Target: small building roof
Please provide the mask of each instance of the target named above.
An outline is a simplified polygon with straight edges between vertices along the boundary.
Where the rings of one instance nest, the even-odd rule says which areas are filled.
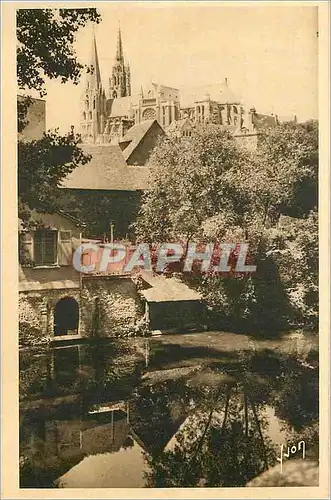
[[[54,213],[61,217],[62,217],[68,220],[75,226],[79,228],[83,228],[87,225],[84,222],[77,218],[67,213],[62,210],[56,210]],[[31,219],[36,221],[40,220],[40,219],[49,221],[49,216],[53,214],[52,213],[44,212],[38,212],[38,211],[34,209],[30,211],[30,215]],[[19,232],[20,232],[24,230],[24,226],[23,222],[21,218],[18,218],[18,226]]]
[[[184,283],[173,277],[169,278],[159,275],[152,275],[151,273],[141,272],[142,277],[151,287],[141,292],[145,299],[149,302],[160,302],[183,301],[199,301],[203,298],[199,293],[189,287]]]
[[[144,166],[139,166],[135,167],[127,165],[124,158],[120,147],[117,145],[104,144],[106,145],[80,145],[85,154],[90,154],[92,157],[91,161],[84,165],[79,166],[71,173],[66,178],[62,183],[62,188],[70,189],[93,190],[135,191],[140,190],[146,190],[148,186],[149,168]]]
[[[159,128],[160,131],[164,132],[162,128],[159,124],[156,119],[150,119],[152,120],[147,120],[135,125],[129,129],[125,135],[121,140],[120,143],[124,143],[129,142],[128,146],[123,150],[123,155],[125,160],[127,161],[131,155],[145,136],[153,126]]]
[[[172,132],[179,131],[187,129],[192,129],[194,125],[190,120],[188,117],[186,117],[181,119],[173,121],[167,128],[167,132]]]

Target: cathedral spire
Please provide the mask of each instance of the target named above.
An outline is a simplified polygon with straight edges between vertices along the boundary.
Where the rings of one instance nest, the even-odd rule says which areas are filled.
[[[81,133],[83,141],[93,143],[97,141],[100,134],[103,134],[106,117],[106,97],[102,87],[102,83],[98,57],[96,39],[94,30],[93,28],[92,41],[92,47],[90,55],[89,64],[90,69],[87,74],[86,82],[86,86],[81,98]]]
[[[123,97],[131,95],[131,78],[129,65],[125,64],[123,50],[121,30],[119,25],[118,32],[117,45],[115,61],[114,65],[113,65],[111,77],[109,79],[109,95],[111,99]]]
[[[117,44],[116,59],[117,61],[121,61],[122,62],[124,60],[122,43],[121,32],[120,26],[119,25],[118,32]]]
[[[97,47],[95,34],[94,27],[93,29],[92,42],[92,46],[90,60],[90,65],[92,68],[92,72],[88,72],[88,83],[90,84],[90,88],[100,88],[101,86],[101,76],[98,58]]]

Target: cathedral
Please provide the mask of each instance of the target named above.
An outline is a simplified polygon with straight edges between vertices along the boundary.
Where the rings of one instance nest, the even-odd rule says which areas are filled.
[[[256,132],[262,125],[275,126],[278,122],[277,115],[263,115],[257,114],[255,109],[245,110],[240,101],[230,89],[226,78],[222,83],[200,87],[178,89],[154,83],[147,88],[141,90],[139,94],[131,95],[131,76],[129,64],[125,62],[123,48],[121,31],[119,27],[118,33],[116,54],[114,64],[112,68],[107,95],[102,85],[95,34],[93,34],[90,64],[92,70],[87,73],[85,89],[81,101],[81,135],[84,143],[97,144],[118,143],[124,138],[130,128],[143,122],[156,120],[166,133],[173,133],[182,136],[190,136],[195,124],[210,123],[227,128],[238,136]]]

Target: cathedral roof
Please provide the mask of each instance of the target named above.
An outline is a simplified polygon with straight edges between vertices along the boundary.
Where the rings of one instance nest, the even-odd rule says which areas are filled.
[[[108,101],[108,106],[110,107],[110,111],[109,116],[112,117],[118,117],[131,116],[132,112],[132,106],[137,105],[139,101],[139,95],[133,95],[131,96],[127,96],[113,99]]]
[[[80,145],[85,154],[90,154],[92,157],[91,161],[85,165],[78,166],[72,173],[70,173],[62,183],[62,187],[70,189],[93,190],[127,191],[146,190],[148,186],[149,168],[142,166],[135,167],[127,165],[119,145]]]
[[[179,90],[176,88],[163,85],[158,83],[150,82],[146,87],[142,89],[143,98],[147,99],[159,96],[163,100],[172,100],[179,101]]]
[[[208,99],[218,102],[222,104],[224,103],[239,104],[240,102],[239,98],[233,93],[226,82],[222,83],[189,88],[184,88],[180,90],[180,102],[181,108],[186,108],[193,107],[195,102],[204,101]]]

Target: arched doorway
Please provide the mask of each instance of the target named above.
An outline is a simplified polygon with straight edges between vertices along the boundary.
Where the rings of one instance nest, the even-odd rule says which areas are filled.
[[[57,302],[54,312],[54,335],[57,336],[69,334],[78,334],[79,312],[79,308],[78,304],[74,298],[70,297],[65,297]]]

